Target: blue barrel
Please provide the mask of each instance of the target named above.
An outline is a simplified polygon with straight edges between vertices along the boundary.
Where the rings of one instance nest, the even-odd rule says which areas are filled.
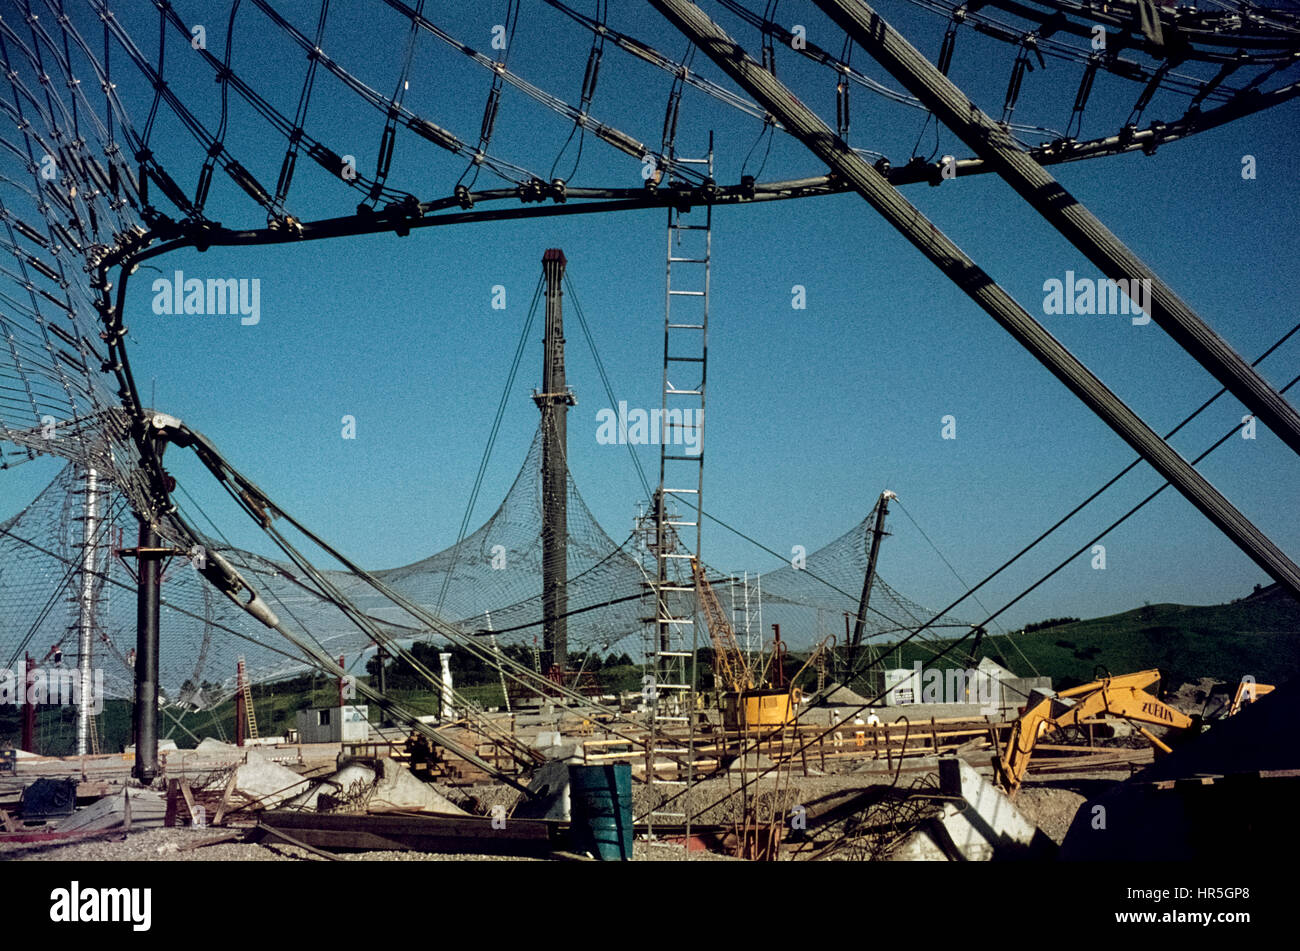
[[[627,861],[633,858],[633,820],[630,764],[620,763],[594,766],[570,765],[570,805],[572,845],[576,852],[588,852],[603,861]]]

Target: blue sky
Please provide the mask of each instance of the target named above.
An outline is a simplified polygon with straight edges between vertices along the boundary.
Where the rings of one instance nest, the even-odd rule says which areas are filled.
[[[365,566],[388,567],[411,562],[453,544],[546,248],[560,247],[619,400],[658,407],[662,343],[665,212],[639,212],[452,227],[268,248],[185,251],[151,262],[165,274],[259,279],[261,322],[151,313],[151,269],[132,277],[128,305],[132,361],[142,393],[204,433],[274,498]],[[968,583],[991,570],[1128,462],[1133,452],[854,194],[715,211],[704,508],[781,552],[819,547],[858,522],[888,487]],[[1249,361],[1300,320],[1294,301],[1299,186],[1294,167],[1299,109],[1294,103],[1157,151],[1054,168],[1053,172]],[[1162,434],[1219,387],[1153,323],[1139,328],[1121,316],[1043,315],[1045,280],[1100,274],[999,181],[986,175],[903,192]],[[1240,596],[1268,578],[1172,489],[1106,540],[1106,570],[1083,557],[1000,619],[1007,627],[1058,615],[1094,616],[1155,602],[1213,603]],[[596,443],[597,412],[608,404],[576,321],[567,318],[569,380],[580,401],[569,417],[569,462],[588,504],[611,537],[629,533],[641,490],[624,448]],[[1261,426],[1256,440],[1233,439],[1201,466],[1203,473],[1293,557],[1300,557],[1296,498],[1300,461]],[[487,88],[481,72],[468,71],[424,40],[409,105],[473,139]],[[1144,465],[979,597],[998,607],[1160,482]],[[471,525],[489,516],[515,476],[538,420],[530,395],[541,374],[541,320],[536,322]],[[879,571],[894,588],[937,610],[963,589],[905,513],[895,510]],[[592,114],[634,128],[656,145],[668,80],[612,50]],[[734,182],[759,126],[694,93],[684,101],[680,152],[698,153],[714,129],[720,182]],[[549,19],[563,42],[547,46],[524,22],[510,65],[538,84],[575,101],[588,35]],[[500,152],[547,169],[568,129],[509,90],[502,109]],[[350,144],[364,172],[372,166],[383,118],[338,92],[307,126],[341,153]],[[853,142],[906,162],[921,116],[858,94]],[[366,36],[339,36],[337,55],[390,94],[402,35],[385,20]],[[464,161],[428,160],[428,147],[400,139],[392,177],[427,198],[448,193]],[[265,551],[191,457],[172,449],[169,468],[234,541]],[[987,62],[960,46],[952,75],[997,115],[1011,53],[993,44]],[[358,199],[306,163],[289,203],[305,217],[348,212]],[[704,559],[724,570],[768,571],[777,560],[714,525],[705,527]],[[283,143],[243,112],[233,116],[229,144],[244,143],[259,179],[273,184]],[[575,184],[637,184],[639,164],[589,139]],[[1065,122],[1077,75],[1064,66],[1028,91],[1020,111]],[[1244,409],[1227,396],[1173,441],[1192,457],[1241,419]],[[301,70],[288,46],[247,66],[291,110]],[[58,468],[46,459],[5,474],[4,516],[18,510]],[[834,116],[833,84],[810,66],[790,61],[782,75],[824,115]],[[258,226],[257,209],[219,179],[208,213],[226,223]],[[777,140],[763,178],[823,171],[794,143]],[[493,16],[467,4],[446,15],[450,26],[485,49]],[[1093,135],[1115,130],[1136,88],[1100,91]],[[684,47],[648,10],[616,22],[678,56]],[[1260,367],[1277,387],[1300,371],[1300,338],[1294,338]],[[933,55],[943,24],[883,5]],[[160,119],[156,149],[173,144],[184,188],[193,188],[180,130]],[[211,101],[212,78],[196,67],[172,77],[183,92]],[[341,439],[342,416],[356,416],[357,439]],[[957,418],[957,439],[941,439],[942,416]],[[506,286],[507,308],[491,309],[492,286]],[[806,287],[807,309],[791,308],[793,285]],[[1257,179],[1242,180],[1245,154],[1256,156]],[[720,16],[756,54],[756,37]],[[809,15],[810,39],[833,29]],[[641,449],[646,472],[657,472],[655,450]],[[210,49],[224,33],[224,22],[207,27]],[[723,77],[699,55],[694,65],[712,79]],[[976,621],[982,613],[969,601],[955,613]],[[967,154],[948,134],[942,150]]]

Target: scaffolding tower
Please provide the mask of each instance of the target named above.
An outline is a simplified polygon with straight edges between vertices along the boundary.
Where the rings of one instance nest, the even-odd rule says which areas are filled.
[[[667,792],[667,802],[652,809],[646,817],[651,841],[655,824],[681,826],[683,849],[689,840],[691,817],[685,793],[692,783],[695,736],[696,651],[698,647],[698,599],[691,564],[700,557],[704,459],[703,442],[707,363],[712,207],[674,206],[668,211],[662,394],[658,431],[660,450],[659,481],[647,520],[647,549],[654,557],[653,573],[648,583],[654,606],[646,663],[652,672],[647,682],[647,784]],[[713,175],[712,135],[706,158],[674,160],[670,167],[668,185],[677,184],[673,170],[686,165],[704,170],[710,183]],[[670,776],[661,775],[659,755],[664,754],[677,763]]]

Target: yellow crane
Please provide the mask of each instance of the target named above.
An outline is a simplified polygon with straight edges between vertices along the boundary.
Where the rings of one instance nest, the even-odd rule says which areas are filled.
[[[703,567],[697,558],[692,557],[691,564],[700,607],[704,614],[713,649],[715,677],[719,688],[735,692],[753,690],[754,683],[743,654],[739,648],[735,633],[707,578]]]
[[[803,700],[799,688],[768,688],[757,684],[737,641],[735,633],[698,560],[692,557],[692,568],[699,606],[707,625],[714,655],[715,681],[720,692],[724,728],[730,730],[780,728],[794,717],[798,704]]]

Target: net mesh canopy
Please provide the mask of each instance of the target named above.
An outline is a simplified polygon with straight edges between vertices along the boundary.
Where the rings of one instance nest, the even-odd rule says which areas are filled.
[[[649,5],[523,0],[455,5],[395,0],[192,0],[4,0],[0,15],[0,470],[51,454],[69,465],[32,503],[0,527],[0,659],[75,662],[87,469],[99,476],[93,581],[96,643],[110,695],[129,696],[135,611],[133,565],[116,553],[134,540],[138,513],[173,547],[222,552],[285,623],[278,633],[256,623],[180,558],[171,560],[163,590],[162,686],[169,701],[203,705],[230,692],[240,654],[255,681],[283,676],[341,654],[358,660],[378,633],[404,638],[472,637],[492,629],[504,643],[531,643],[542,626],[541,443],[536,440],[499,510],[449,550],[373,576],[422,610],[406,610],[357,571],[312,572],[277,541],[283,562],[223,546],[192,528],[184,506],[174,509],[127,353],[122,286],[143,256],[184,247],[265,243],[416,227],[436,218],[594,202],[643,208],[657,190],[687,189],[694,204],[796,199],[845,187]],[[1145,1],[1080,5],[1052,0],[997,0],[977,6],[934,0],[889,0],[880,10],[1042,164],[1102,157],[1160,145],[1290,98],[1300,51],[1300,21],[1294,11],[1223,0],[1174,8]],[[891,83],[814,4],[715,0],[699,6],[803,101],[825,110],[827,126],[899,186],[978,172],[956,138],[940,130],[923,104]],[[645,539],[635,532],[618,544],[592,518],[568,474],[567,618],[570,650],[641,654],[648,616]],[[760,645],[774,623],[796,647],[822,641],[857,611],[869,534],[866,519],[806,560],[738,584],[709,568],[723,606],[748,605],[739,638]],[[866,624],[868,640],[917,627],[931,615],[878,580]],[[678,157],[678,128],[719,131],[714,180]],[[932,627],[965,627],[955,618],[936,618]]]
[[[447,621],[466,635],[482,637],[492,630],[501,645],[540,643],[542,628],[542,488],[540,429],[512,486],[494,514],[458,544],[409,565],[374,572],[384,584]],[[45,663],[58,649],[66,666],[76,667],[85,492],[83,471],[69,464],[29,506],[0,526],[0,656],[13,666],[27,654]],[[272,680],[309,670],[312,664],[209,586],[190,562],[180,556],[169,561],[162,588],[160,681],[167,700],[205,706],[234,692],[236,661],[243,656],[252,682]],[[866,562],[871,516],[808,557],[803,567],[786,566],[766,574],[735,578],[709,568],[706,572],[726,610],[749,602],[749,644],[758,649],[771,639],[757,625],[780,624],[783,641],[804,649],[842,630],[844,614],[856,615]],[[568,636],[570,652],[627,654],[639,663],[652,606],[646,594],[646,556],[635,532],[619,544],[602,529],[586,507],[571,474],[568,479]],[[95,665],[104,669],[108,695],[129,698],[134,687],[129,653],[135,642],[134,565],[114,552],[132,544],[137,524],[123,493],[111,488],[100,493],[95,549]],[[345,655],[350,666],[374,647],[368,638],[291,566],[249,552],[211,543],[208,550],[220,552],[246,576],[281,619],[314,638],[330,656]],[[350,604],[372,617],[393,638],[443,640],[349,572],[326,572]],[[867,639],[887,638],[931,618],[931,614],[877,578],[865,630]],[[933,627],[967,627],[955,618],[940,618]],[[736,634],[744,647],[747,633],[742,625]],[[736,610],[737,624],[744,625],[745,611]]]

